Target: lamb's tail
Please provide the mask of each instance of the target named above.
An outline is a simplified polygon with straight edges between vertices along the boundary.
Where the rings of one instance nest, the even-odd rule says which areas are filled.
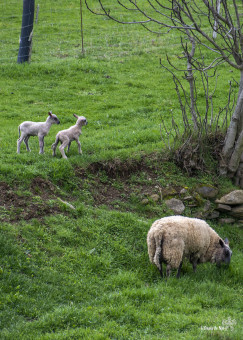
[[[56,140],[55,141],[52,145],[51,148],[53,148],[51,149],[56,148],[57,144],[58,146],[59,140],[59,136],[56,136]]]

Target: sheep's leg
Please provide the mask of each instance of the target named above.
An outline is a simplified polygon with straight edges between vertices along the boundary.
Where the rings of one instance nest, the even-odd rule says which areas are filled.
[[[20,146],[26,136],[25,135],[21,135],[19,139],[17,141],[17,153],[20,153]]]
[[[160,263],[160,267],[159,271],[160,271],[161,278],[163,278],[163,274],[162,261],[162,254],[160,254],[160,258],[159,259]]]
[[[177,274],[176,278],[177,277],[178,279],[180,276],[180,274],[182,266],[182,260],[181,262],[178,269]]]
[[[157,247],[156,250],[155,255],[153,261],[155,265],[156,265],[160,272],[161,274],[162,272],[162,267],[160,259],[161,261],[161,247]]]
[[[27,136],[24,138],[24,142],[26,146],[27,151],[30,152],[31,151],[29,147],[28,140],[29,142],[29,137],[31,136]]]
[[[192,263],[194,274],[196,271],[197,265],[197,261],[199,260],[195,259],[194,259]]]
[[[171,273],[171,265],[167,264],[166,269],[166,276],[169,277]]]
[[[64,150],[65,148],[66,147],[67,147],[69,143],[69,139],[65,139],[60,146],[59,149],[61,153],[63,158],[67,159],[67,157]]]
[[[178,268],[177,277],[178,278],[179,278],[182,264],[183,259],[183,255],[185,246],[184,241],[179,239],[175,239],[170,242],[170,243],[166,245],[166,249],[168,250],[169,249],[170,254],[168,264],[166,270],[167,276],[169,276],[172,268]]]
[[[39,149],[39,154],[43,154],[44,152],[44,136],[39,136],[39,145],[40,151]]]

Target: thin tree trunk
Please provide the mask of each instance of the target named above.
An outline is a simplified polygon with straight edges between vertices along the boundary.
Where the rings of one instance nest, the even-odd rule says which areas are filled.
[[[228,128],[222,153],[222,160],[220,166],[220,173],[223,175],[228,175],[231,177],[235,177],[235,180],[240,186],[242,182],[241,176],[242,176],[243,150],[243,125],[242,127],[243,119],[243,70],[241,70],[240,84],[237,102],[234,113],[231,120],[229,128]]]
[[[222,151],[222,154],[226,162],[230,159],[231,156],[234,149],[234,145],[237,138],[237,135],[240,135],[241,131],[239,126],[240,124],[241,119],[240,119],[243,113],[242,109],[243,107],[243,71],[241,71],[240,87],[239,91],[238,98],[235,110],[231,120],[230,125],[227,131],[224,147]]]
[[[235,147],[229,162],[228,168],[230,172],[235,173],[237,170],[239,166],[241,158],[241,156],[243,153],[243,131],[242,131],[236,142]]]
[[[187,34],[190,41],[192,45],[191,51],[190,53],[186,53],[187,61],[187,69],[188,73],[186,79],[188,80],[190,87],[190,102],[191,100],[190,108],[192,119],[194,125],[194,129],[197,130],[198,130],[198,123],[197,116],[195,108],[195,101],[194,88],[195,84],[194,83],[194,79],[191,61],[192,58],[194,57],[195,51],[196,46],[194,38],[190,35],[189,31],[187,31]]]

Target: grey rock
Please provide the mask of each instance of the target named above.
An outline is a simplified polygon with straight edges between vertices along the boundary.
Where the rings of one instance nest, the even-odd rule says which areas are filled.
[[[160,197],[158,194],[153,194],[150,196],[151,200],[153,200],[155,202],[159,201]]]
[[[232,224],[236,221],[235,220],[234,218],[223,218],[219,219],[219,222],[222,224]]]
[[[162,193],[163,197],[174,196],[178,194],[178,193],[175,188],[169,186],[165,188],[162,188]]]
[[[187,196],[182,199],[185,201],[193,201],[194,200],[193,196]]]
[[[178,199],[174,198],[171,199],[166,201],[165,202],[168,208],[174,212],[175,214],[180,215],[184,212],[185,208],[185,207],[182,201]]]
[[[149,202],[150,201],[146,198],[144,198],[141,202],[142,205],[147,205]]]
[[[216,209],[221,212],[226,212],[226,213],[230,211],[231,211],[232,207],[231,209],[231,206],[224,204],[218,204]]]
[[[221,204],[236,205],[243,204],[243,190],[235,190],[217,200],[214,202]]]
[[[210,186],[200,186],[202,187],[198,187],[196,190],[203,198],[207,198],[211,199],[216,197],[218,194],[218,189],[214,187]]]
[[[209,219],[217,219],[219,217],[220,213],[218,211],[214,210],[214,211],[210,213],[207,217]]]
[[[238,206],[232,207],[232,210],[230,211],[230,215],[239,219],[243,219],[243,204]]]
[[[204,205],[203,207],[203,211],[205,212],[209,212],[211,209],[211,202],[208,200],[207,200]]]

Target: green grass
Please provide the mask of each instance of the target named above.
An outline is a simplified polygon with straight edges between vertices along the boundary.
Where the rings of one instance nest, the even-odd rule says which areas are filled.
[[[233,262],[229,270],[217,270],[213,265],[200,265],[195,275],[187,263],[184,268],[182,277],[179,281],[173,277],[166,281],[161,280],[156,269],[148,263],[145,239],[150,221],[143,220],[134,214],[88,209],[76,219],[63,216],[56,216],[45,218],[44,222],[34,221],[30,223],[21,223],[17,226],[7,224],[2,226],[1,248],[2,252],[2,299],[1,304],[2,338],[11,339],[16,337],[26,339],[38,338],[43,339],[72,337],[97,338],[171,338],[192,338],[196,335],[204,339],[204,331],[200,331],[201,326],[215,327],[222,326],[223,321],[230,318],[237,322],[234,331],[229,330],[226,334],[231,338],[240,339],[241,324],[240,315],[241,303],[239,297],[242,292],[240,267],[241,255],[236,249],[239,244],[237,232],[226,229],[231,240],[234,251]],[[217,229],[223,232],[222,227]]]
[[[214,162],[207,168],[211,171],[191,177],[167,160],[160,134],[161,118],[169,127],[172,115],[180,128],[182,121],[173,82],[170,75],[160,66],[159,59],[165,62],[167,52],[179,68],[182,62],[175,57],[181,52],[176,33],[164,36],[154,36],[136,26],[119,26],[102,17],[93,16],[84,8],[85,57],[81,55],[80,39],[79,2],[71,3],[63,0],[41,4],[38,24],[34,29],[33,55],[31,64],[17,65],[18,38],[21,21],[21,2],[15,6],[5,1],[1,6],[0,40],[9,48],[3,48],[0,57],[0,185],[5,182],[9,185],[0,198],[2,204],[0,208],[0,339],[176,339],[242,339],[242,309],[241,305],[242,287],[242,229],[236,224],[230,226],[209,222],[222,237],[228,237],[233,251],[232,262],[228,270],[210,264],[200,265],[195,275],[189,263],[184,263],[180,280],[175,279],[175,273],[167,280],[161,280],[158,270],[149,263],[146,242],[148,229],[154,220],[170,213],[162,202],[142,205],[141,200],[149,194],[158,192],[157,187],[187,187],[190,195],[199,184],[217,185],[221,195],[235,188],[230,181],[218,177]],[[25,120],[44,121],[50,109],[56,114],[62,123],[58,126],[53,126],[45,140],[45,155],[39,155],[37,138],[30,139],[31,153],[27,153],[22,144],[20,156],[16,154],[16,143],[18,136],[18,125]],[[73,113],[86,116],[88,122],[81,137],[83,156],[77,155],[77,145],[72,144],[67,160],[62,160],[58,149],[56,158],[52,158],[51,146],[58,131],[75,124]],[[230,78],[239,76],[227,66],[222,64],[215,99],[215,107],[221,107],[227,96]],[[187,207],[185,214],[191,216],[200,208]],[[113,167],[120,173],[112,177],[106,170]],[[199,86],[200,105],[203,109],[204,94]],[[226,321],[234,323],[233,328],[221,329]],[[61,202],[59,198],[74,205],[75,210]],[[135,168],[142,160],[144,168]],[[41,186],[40,177],[46,186]]]

